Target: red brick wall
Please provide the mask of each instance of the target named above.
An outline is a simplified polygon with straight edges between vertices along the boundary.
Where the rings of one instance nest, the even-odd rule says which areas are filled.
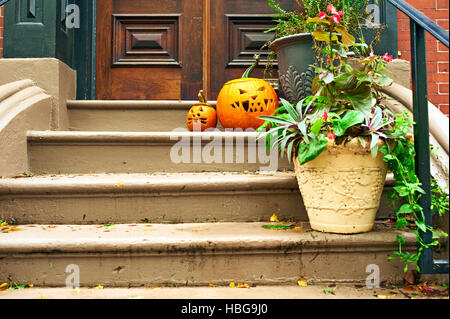
[[[0,59],[3,55],[3,18],[3,7],[0,7]]]
[[[426,42],[427,48],[428,91],[429,93],[429,100],[448,116],[449,114],[449,50],[435,39],[432,35],[427,34]],[[405,0],[408,2],[449,32],[449,0]],[[410,47],[410,23],[408,17],[399,11],[398,20],[399,49],[402,59],[410,60],[411,56]]]

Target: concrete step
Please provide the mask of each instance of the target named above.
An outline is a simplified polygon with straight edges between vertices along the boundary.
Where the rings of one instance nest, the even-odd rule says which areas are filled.
[[[279,158],[276,151],[270,156],[266,154],[265,149],[264,139],[258,139],[258,134],[254,132],[212,132],[206,133],[178,132],[89,132],[29,131],[28,138],[30,164],[32,171],[37,174],[106,173],[141,173],[164,172],[211,172],[234,171],[232,172],[267,170],[271,171],[292,169],[292,165],[284,158]]]
[[[67,102],[70,129],[76,131],[125,131],[146,132],[171,131],[177,128],[186,128],[186,116],[191,106],[199,101],[111,101],[107,100],[77,101],[76,100]],[[210,104],[215,106],[216,102],[211,100]],[[221,128],[219,121],[218,127]]]
[[[310,283],[306,288],[293,285],[267,286],[255,286],[243,289],[228,287],[209,286],[205,287],[168,287],[130,288],[106,288],[98,289],[94,287],[74,289],[68,288],[30,288],[19,290],[8,290],[0,291],[0,299],[21,299],[25,300],[36,299],[145,299],[145,304],[139,304],[147,309],[150,305],[161,306],[161,299],[167,299],[170,303],[171,308],[164,310],[167,317],[172,313],[175,318],[189,305],[197,310],[199,306],[205,306],[205,299],[211,302],[215,308],[212,316],[206,313],[205,318],[219,318],[220,314],[225,313],[231,314],[231,300],[271,300],[268,306],[271,313],[276,313],[279,319],[283,309],[286,313],[286,317],[292,312],[298,311],[298,307],[305,304],[296,304],[295,299],[352,299],[378,299],[382,298],[395,299],[448,299],[448,289],[446,295],[440,281],[430,288],[442,293],[428,293],[417,288],[416,292],[411,292],[411,288],[400,287],[384,288],[373,288],[362,285],[348,284],[314,284]],[[284,299],[282,304],[273,301],[273,299]],[[260,308],[261,315],[265,309]],[[132,304],[135,310],[137,304]],[[336,310],[330,309],[330,314]],[[234,312],[239,311],[238,306]],[[228,312],[225,311],[228,304]]]
[[[296,177],[293,172],[268,173],[248,174],[236,173],[124,174],[47,175],[22,178],[0,179],[0,219],[22,223],[85,224],[135,223],[145,221],[157,223],[206,222],[210,221],[233,222],[248,222],[265,221],[275,213],[282,220],[292,220],[307,221],[308,217],[299,191]],[[385,218],[394,215],[387,196],[392,184],[392,177],[388,175],[377,218]]]
[[[305,209],[299,191],[295,173],[258,174],[216,173],[198,173],[168,174],[114,174],[43,176],[15,179],[0,179],[0,217],[4,220],[15,220],[21,223],[82,224],[136,223],[144,220],[156,223],[203,222],[208,221],[256,221],[267,220],[275,213],[282,219],[307,220]]]
[[[401,234],[389,223],[377,223],[373,232],[351,235],[341,235],[312,232],[307,223],[299,224],[292,230],[277,230],[262,228],[269,223],[209,223],[168,225],[158,224],[130,224],[108,226],[98,225],[65,225],[61,226],[33,225],[16,226],[16,231],[0,233],[0,282],[13,282],[17,284],[33,284],[37,287],[65,287],[66,281],[78,278],[81,287],[93,287],[100,285],[107,287],[174,286],[203,286],[211,284],[226,286],[231,282],[253,285],[295,285],[300,276],[319,283],[330,282],[338,283],[349,282],[365,283],[367,277],[376,266],[382,281],[400,282],[404,276],[403,265],[396,260],[388,261],[397,244],[397,235]],[[416,249],[415,234],[405,233],[406,242],[403,246],[404,250]]]

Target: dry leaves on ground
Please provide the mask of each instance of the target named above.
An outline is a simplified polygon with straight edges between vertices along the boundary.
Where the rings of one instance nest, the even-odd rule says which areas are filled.
[[[20,231],[23,229],[13,226],[9,225],[8,223],[0,220],[0,231],[4,233],[6,233]]]
[[[278,216],[274,213],[271,217],[270,220],[270,222],[279,222]]]
[[[306,287],[308,286],[307,281],[305,278],[300,278],[297,282],[298,286],[302,287]]]

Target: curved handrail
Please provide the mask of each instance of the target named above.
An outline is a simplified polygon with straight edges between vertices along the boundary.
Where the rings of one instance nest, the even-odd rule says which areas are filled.
[[[430,162],[431,174],[441,188],[446,189],[449,185],[448,175],[449,173],[449,152],[448,154],[449,136],[448,132],[449,124],[449,120],[437,107],[430,103],[429,102],[428,107],[431,115],[429,119],[431,128],[437,128],[430,131],[430,145],[432,145],[434,150],[430,155]],[[398,84],[394,83],[392,89],[382,89],[383,93],[389,98],[386,101],[389,109],[396,113],[402,113],[406,110],[412,117],[413,113],[412,91]]]
[[[9,0],[0,0],[0,6],[1,6],[7,3]]]
[[[402,0],[388,0],[391,4],[406,15],[412,20],[419,25],[428,32],[445,45],[449,48],[449,33],[421,12],[406,2]]]
[[[446,152],[448,154],[450,154],[449,145],[449,118],[445,115],[435,106],[430,102],[428,103],[429,121],[430,133],[433,135]],[[380,90],[404,105],[412,112],[413,110],[413,91],[399,84],[393,83],[391,86],[383,88]]]

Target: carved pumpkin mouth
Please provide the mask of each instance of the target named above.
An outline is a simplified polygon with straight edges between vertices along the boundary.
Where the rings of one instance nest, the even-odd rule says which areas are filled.
[[[238,108],[244,109],[245,112],[250,113],[260,113],[268,111],[272,105],[273,105],[274,101],[273,99],[264,99],[256,102],[256,98],[252,97],[254,101],[244,100],[246,101],[236,101],[230,106],[235,109],[240,109]]]
[[[193,122],[195,126],[195,124],[199,124],[199,122],[204,125],[208,124],[207,123],[207,119],[203,117],[199,117],[201,118],[192,118],[188,119],[187,124],[190,125],[191,125]]]

